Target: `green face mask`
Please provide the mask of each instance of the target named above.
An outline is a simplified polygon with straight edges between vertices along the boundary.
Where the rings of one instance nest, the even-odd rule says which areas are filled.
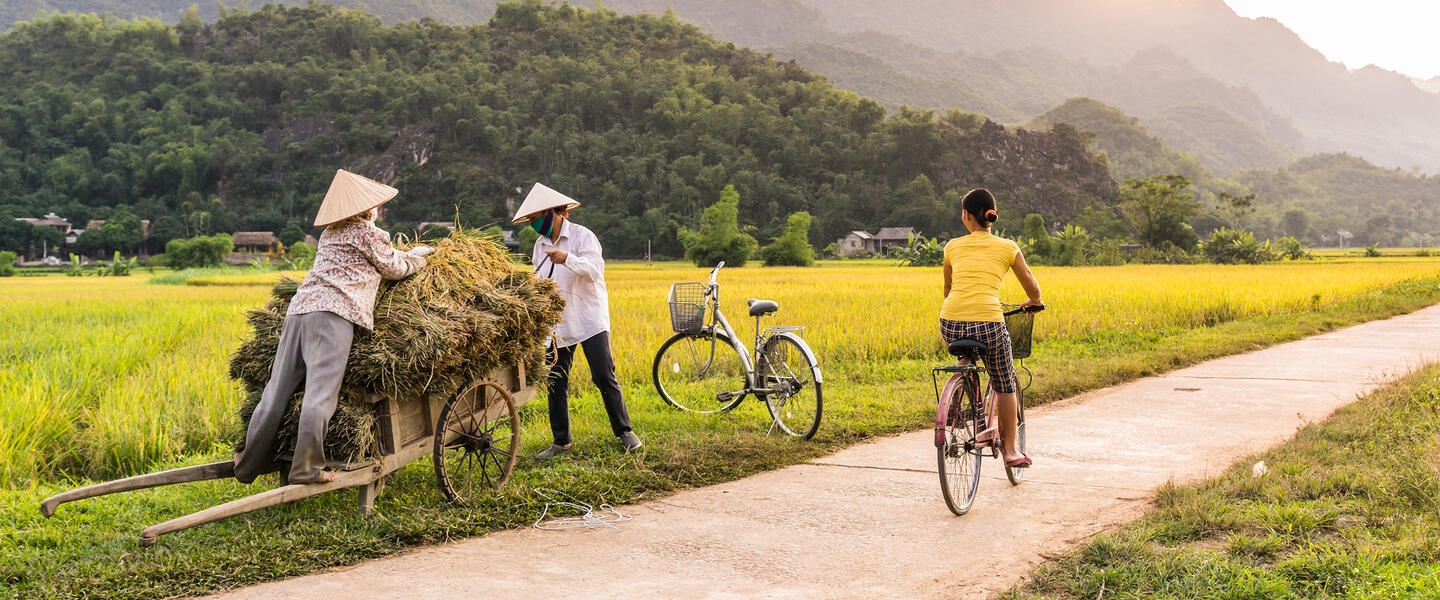
[[[553,224],[554,212],[547,211],[543,217],[532,220],[530,223],[531,228],[540,235],[548,237]]]

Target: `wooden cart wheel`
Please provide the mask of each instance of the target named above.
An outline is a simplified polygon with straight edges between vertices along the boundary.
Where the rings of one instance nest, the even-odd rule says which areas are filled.
[[[501,489],[512,473],[516,463],[520,440],[517,408],[509,391],[494,382],[477,382],[464,389],[447,401],[439,414],[434,441],[433,460],[439,488],[454,502],[465,503],[488,491]]]

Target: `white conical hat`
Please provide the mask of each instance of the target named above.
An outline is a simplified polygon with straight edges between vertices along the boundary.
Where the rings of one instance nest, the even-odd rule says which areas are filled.
[[[512,224],[519,224],[531,221],[536,214],[552,208],[564,207],[568,209],[578,207],[581,203],[563,194],[537,182],[527,196],[512,220]]]
[[[337,172],[318,212],[314,225],[318,227],[328,225],[377,207],[395,197],[398,193],[397,189],[342,169]]]

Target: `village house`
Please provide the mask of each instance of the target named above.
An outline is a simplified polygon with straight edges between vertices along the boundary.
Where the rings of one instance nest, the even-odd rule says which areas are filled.
[[[837,251],[843,256],[885,255],[892,248],[905,246],[913,236],[919,235],[912,227],[886,227],[873,234],[862,231],[853,231],[836,241]]]
[[[68,220],[51,212],[40,218],[15,218],[16,221],[24,222],[35,226],[51,228],[65,236],[65,245],[71,245],[81,230],[74,230]],[[40,249],[43,257],[48,257],[52,251],[60,249],[57,247],[44,247]],[[21,253],[19,260],[22,265],[25,258],[25,253]]]
[[[226,257],[226,262],[238,265],[248,264],[253,260],[278,260],[283,256],[284,246],[273,232],[235,232],[232,236],[234,247],[233,252]]]
[[[421,222],[417,227],[417,232],[424,233],[427,228],[434,227],[442,227],[453,233],[455,231],[456,227],[454,222]]]
[[[92,229],[96,229],[103,226],[107,221],[102,219],[98,220],[93,219],[87,222],[86,228],[75,231],[81,232]],[[147,219],[141,219],[142,233],[143,235],[148,238],[148,229],[151,223],[151,221]]]
[[[876,253],[874,237],[869,233],[862,231],[852,231],[840,239],[836,243],[838,253],[843,256],[858,256],[872,254]]]
[[[40,218],[16,218],[16,220],[26,222],[38,226],[50,227],[54,229],[62,235],[67,235],[71,233],[72,229],[71,223],[66,219],[59,216],[52,212]]]
[[[72,229],[66,238],[66,245],[73,247],[78,241],[81,235],[86,231],[103,227],[107,221],[103,219],[93,219],[88,221],[84,229]],[[149,235],[149,227],[152,222],[148,219],[141,219],[142,236],[148,240]],[[143,243],[138,249],[138,255],[143,259],[148,258],[148,251]],[[106,253],[99,251],[95,251],[91,257],[98,259],[107,258]]]

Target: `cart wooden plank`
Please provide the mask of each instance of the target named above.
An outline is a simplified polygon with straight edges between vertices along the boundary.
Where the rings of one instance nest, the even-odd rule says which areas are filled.
[[[180,483],[219,479],[233,477],[233,461],[226,460],[217,462],[168,470],[156,473],[140,475],[93,485],[57,494],[43,501],[41,507],[42,514],[47,517],[53,516],[60,504],[103,495]]]
[[[365,400],[376,409],[381,456],[348,463],[332,461],[326,466],[335,474],[335,481],[321,484],[287,484],[148,527],[141,532],[141,545],[153,545],[160,536],[273,506],[303,499],[339,489],[359,488],[359,508],[362,513],[370,512],[387,476],[420,458],[436,451],[436,432],[440,413],[450,399],[426,394],[398,399],[371,393]],[[180,483],[229,478],[234,476],[233,461],[223,461],[175,469],[102,483],[58,494],[42,502],[41,511],[46,517],[53,516],[60,504],[113,493]],[[522,364],[493,370],[474,384],[493,383],[511,397],[516,407],[536,398],[538,391]],[[488,401],[469,415],[487,421],[504,417],[508,409],[505,402]],[[286,469],[283,457],[266,472]],[[514,436],[520,434],[516,422]],[[513,458],[505,473],[513,467]]]

